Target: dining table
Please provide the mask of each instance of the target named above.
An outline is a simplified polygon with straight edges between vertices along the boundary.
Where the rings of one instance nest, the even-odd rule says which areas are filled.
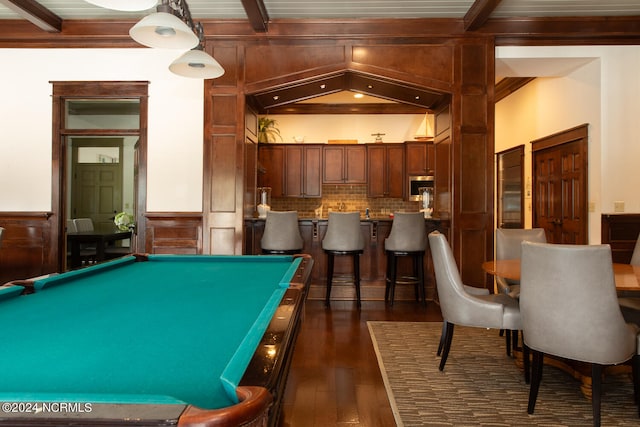
[[[132,230],[106,229],[108,230],[94,230],[88,231],[68,232],[66,236],[70,252],[69,268],[77,268],[82,265],[81,256],[81,244],[88,244],[95,245],[96,254],[95,255],[95,261],[99,262],[106,259],[106,246],[113,243],[132,238]]]
[[[566,372],[581,382],[581,389],[584,396],[590,399],[592,391],[591,364],[562,358],[553,356],[548,356],[544,358],[544,363],[562,370]],[[640,266],[620,263],[613,263],[613,270],[616,289],[619,292],[636,291],[640,292]],[[521,276],[521,259],[507,259],[505,260],[497,260],[487,261],[482,264],[482,269],[487,273],[491,275],[513,280],[520,280]],[[631,369],[629,363],[605,367],[604,371],[605,375],[630,375]],[[517,350],[516,361],[519,366],[523,368],[522,359],[522,352]]]
[[[617,291],[640,291],[640,266],[636,266],[628,264],[618,263],[613,263],[613,272]],[[482,270],[491,275],[513,280],[520,280],[521,268],[521,259],[507,259],[505,260],[497,260],[487,261],[482,264]]]

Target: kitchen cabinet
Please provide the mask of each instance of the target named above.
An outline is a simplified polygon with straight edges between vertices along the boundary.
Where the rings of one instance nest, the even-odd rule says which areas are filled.
[[[322,145],[314,144],[291,144],[282,146],[285,147],[284,158],[284,187],[283,196],[288,197],[302,197],[306,198],[317,197],[321,197],[322,191]]]
[[[405,171],[404,167],[405,153],[405,148],[404,144],[367,144],[367,191],[368,197],[375,198],[403,198],[405,187]]]
[[[272,187],[272,197],[321,197],[322,145],[316,144],[261,144],[259,149],[258,182],[258,187]]]
[[[366,172],[366,145],[328,145],[323,147],[323,178],[322,182],[325,184],[365,184],[367,179]]]
[[[258,174],[257,183],[258,187],[271,187],[271,193],[272,197],[284,197],[284,174],[285,166],[284,162],[285,154],[285,147],[282,145],[276,145],[260,144],[258,151]]]
[[[407,175],[411,176],[415,175],[419,176],[433,174],[434,168],[434,146],[432,142],[420,141],[411,141],[405,143],[406,157],[406,171]]]

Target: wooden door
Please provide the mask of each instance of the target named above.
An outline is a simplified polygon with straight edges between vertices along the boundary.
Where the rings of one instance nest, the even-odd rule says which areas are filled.
[[[587,124],[578,127],[556,134],[532,142],[533,158],[534,199],[533,226],[545,229],[548,242],[553,243],[578,244],[588,244],[587,221],[587,179],[588,175],[587,164],[587,154],[588,142]]]
[[[406,161],[407,175],[427,175],[428,171],[427,162],[427,146],[426,142],[410,142],[405,144],[406,156]]]
[[[368,197],[385,197],[385,193],[386,189],[384,172],[385,168],[385,149],[383,145],[367,145],[367,172],[368,176],[367,185],[367,189]]]
[[[322,146],[317,145],[317,146],[304,146],[303,157],[304,164],[303,171],[303,197],[321,197],[322,193]]]
[[[108,229],[113,228],[113,219],[116,213],[122,211],[123,172],[122,163],[123,142],[121,138],[109,139],[95,138],[74,138],[72,143],[73,147],[72,160],[71,216],[75,218],[92,218],[95,229]],[[110,149],[115,149],[116,155],[100,154],[102,147]],[[83,150],[87,151],[83,156]]]

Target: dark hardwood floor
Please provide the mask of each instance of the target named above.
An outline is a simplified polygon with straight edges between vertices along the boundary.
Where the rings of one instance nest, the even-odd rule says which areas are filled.
[[[306,305],[305,315],[298,338],[283,400],[280,427],[309,427],[342,426],[385,427],[394,426],[395,422],[382,379],[366,322],[370,320],[411,321],[441,321],[440,308],[432,301],[426,305],[415,302],[396,301],[393,307],[386,306],[383,301],[363,302],[361,310],[357,310],[354,301],[332,301],[330,308],[325,308],[323,301],[309,300]]]

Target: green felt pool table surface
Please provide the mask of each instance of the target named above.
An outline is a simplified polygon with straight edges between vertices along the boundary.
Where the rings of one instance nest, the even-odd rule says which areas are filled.
[[[238,402],[235,391],[302,261],[288,256],[175,256],[149,255],[142,263],[134,256],[36,281],[34,294],[0,299],[0,324],[4,325],[0,348],[3,360],[0,370],[0,402],[26,400],[49,400],[70,402],[149,404],[186,404],[205,409],[225,408]]]

